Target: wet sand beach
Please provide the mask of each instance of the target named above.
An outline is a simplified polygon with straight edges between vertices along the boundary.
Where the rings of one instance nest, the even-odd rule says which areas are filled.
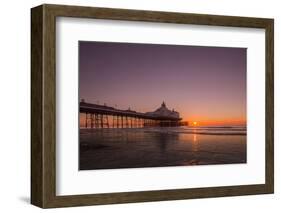
[[[196,128],[182,127],[169,127],[165,128],[161,128],[103,129],[80,129],[79,156],[79,170],[105,169],[132,168],[153,167],[176,166],[199,165],[226,164],[246,163],[246,127],[200,127]]]

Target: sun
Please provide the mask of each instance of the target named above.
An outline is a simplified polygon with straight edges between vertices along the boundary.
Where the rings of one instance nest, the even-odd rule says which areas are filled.
[[[196,120],[195,122],[194,120],[193,125],[196,126],[197,124]]]

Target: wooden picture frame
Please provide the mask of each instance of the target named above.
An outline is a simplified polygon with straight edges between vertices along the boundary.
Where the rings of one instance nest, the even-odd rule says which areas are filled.
[[[75,206],[109,204],[155,201],[228,196],[262,194],[273,193],[274,189],[274,72],[274,19],[223,16],[148,11],[119,9],[100,8],[73,6],[52,5],[45,4],[31,9],[31,104],[31,204],[44,208]],[[266,111],[266,153],[265,184],[200,188],[150,191],[94,194],[60,196],[56,196],[56,67],[56,17],[65,17],[119,20],[152,22],[220,26],[242,27],[253,28],[260,28],[265,29],[266,39]]]

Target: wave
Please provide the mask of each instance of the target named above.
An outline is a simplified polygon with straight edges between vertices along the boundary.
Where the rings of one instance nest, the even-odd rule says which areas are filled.
[[[113,132],[125,131],[132,132],[136,132],[142,133],[140,132],[148,133],[171,134],[187,134],[208,135],[217,135],[242,136],[246,136],[247,134],[247,128],[243,126],[227,126],[229,127],[221,126],[206,126],[202,127],[155,127],[133,128],[128,128],[120,129],[122,128],[96,129],[83,129],[82,135],[83,134],[87,134],[87,132],[92,133],[93,131],[96,132],[108,132],[106,131]]]
[[[246,127],[239,127],[235,126],[227,127],[217,127],[211,126],[213,127],[185,127],[157,128],[153,128],[147,129],[144,131],[149,132],[154,132],[170,134],[190,134],[209,135],[239,135],[244,136],[242,135],[247,135],[247,131]]]

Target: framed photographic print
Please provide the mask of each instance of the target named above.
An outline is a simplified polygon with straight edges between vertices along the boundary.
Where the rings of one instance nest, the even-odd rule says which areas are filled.
[[[273,19],[224,16],[164,12],[54,5],[42,5],[31,9],[31,60],[32,92],[31,191],[31,203],[42,208],[170,200],[273,193],[274,189],[274,80],[274,26]]]

